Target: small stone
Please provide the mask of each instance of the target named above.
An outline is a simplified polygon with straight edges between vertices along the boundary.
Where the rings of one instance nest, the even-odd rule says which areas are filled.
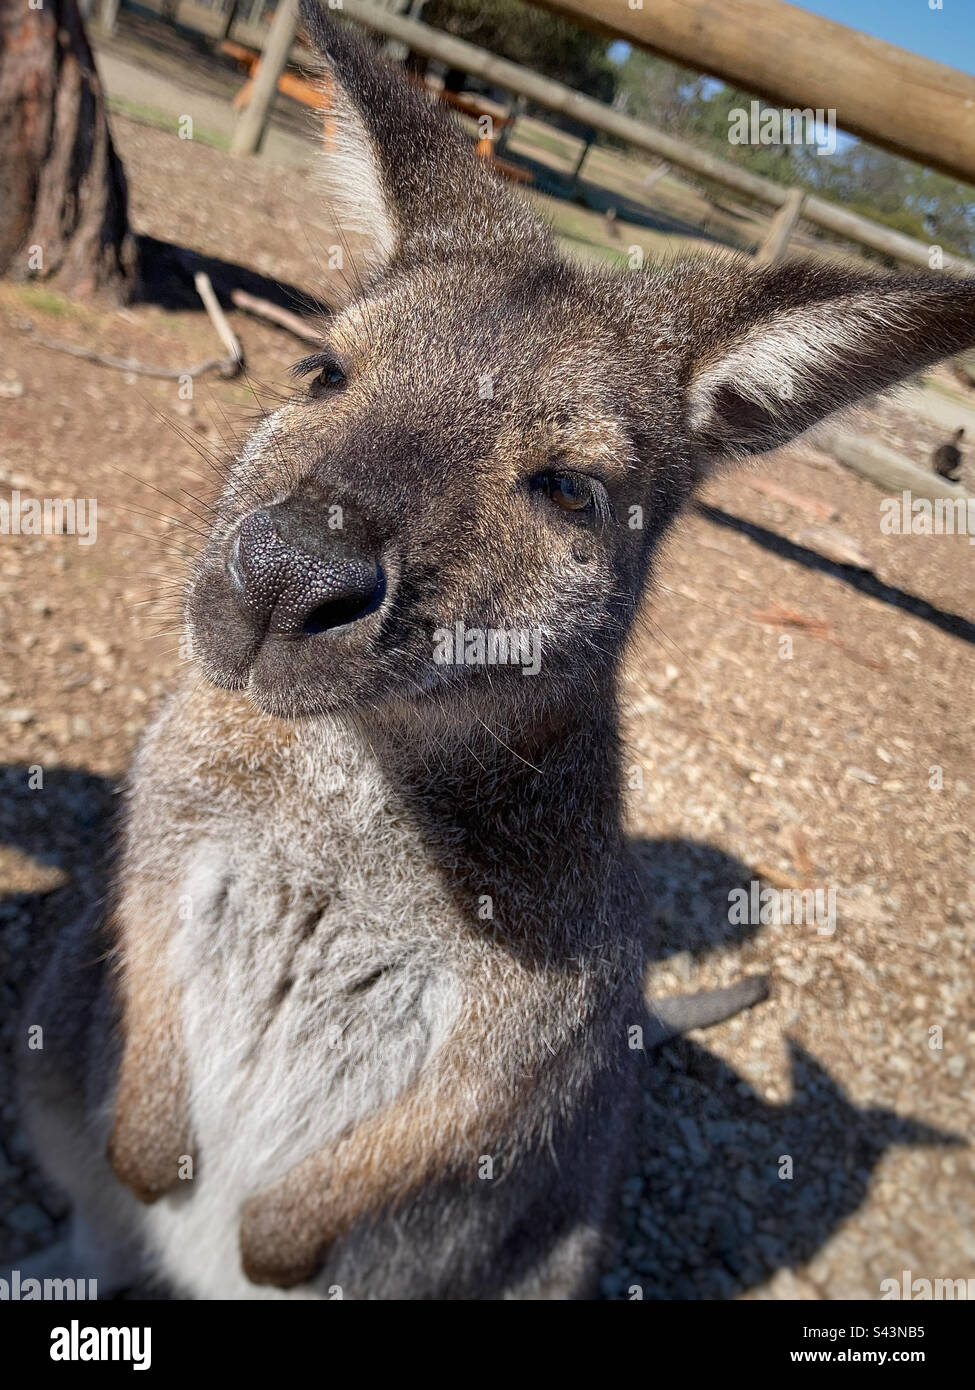
[[[28,724],[33,722],[35,717],[34,713],[31,709],[22,707],[15,707],[4,710],[0,710],[0,718],[6,722],[17,724]]]
[[[847,776],[872,785],[877,783],[879,779],[874,775],[860,768],[851,766],[846,769]]]
[[[32,1147],[27,1133],[21,1126],[12,1132],[5,1142],[6,1152],[15,1164],[33,1159]]]
[[[672,972],[681,983],[686,984],[691,980],[694,964],[693,956],[690,951],[682,951],[675,954],[671,959],[669,963]]]
[[[696,1157],[704,1157],[705,1149],[701,1136],[700,1130],[696,1122],[691,1116],[678,1117],[677,1123],[689,1152]]]

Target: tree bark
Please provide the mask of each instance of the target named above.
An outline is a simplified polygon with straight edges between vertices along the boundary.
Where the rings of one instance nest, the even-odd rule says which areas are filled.
[[[102,90],[76,0],[0,0],[0,274],[19,280],[38,278],[72,295],[105,294],[123,300],[131,297],[136,288],[137,268],[136,244],[128,225],[125,175],[111,140]]]

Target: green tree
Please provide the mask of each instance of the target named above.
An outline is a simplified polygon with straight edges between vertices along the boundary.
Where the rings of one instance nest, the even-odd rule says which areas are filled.
[[[702,98],[707,79],[700,74],[634,48],[619,69],[618,90],[627,114],[675,134],[687,131],[694,112]]]
[[[919,165],[857,140],[843,141],[831,155],[818,154],[815,147],[800,145],[732,145],[728,139],[731,113],[737,109],[749,110],[754,96],[639,50],[633,50],[621,68],[618,85],[628,113],[775,181],[800,186],[913,237],[939,244],[949,251],[970,256],[975,255],[975,190]],[[726,196],[718,184],[708,188],[718,197]],[[771,105],[762,101],[760,111]]]
[[[614,98],[618,68],[607,56],[608,40],[518,0],[427,0],[421,16],[424,22],[561,82],[601,101],[610,102]]]

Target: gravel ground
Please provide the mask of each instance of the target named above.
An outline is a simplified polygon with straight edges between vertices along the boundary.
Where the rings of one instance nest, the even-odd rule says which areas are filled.
[[[669,544],[629,662],[625,696],[633,835],[641,842],[654,935],[653,992],[686,991],[767,971],[772,998],[747,1016],[664,1049],[649,1064],[637,1170],[625,1186],[623,1254],[603,1285],[607,1297],[877,1299],[883,1278],[975,1276],[973,1165],[972,812],[975,766],[968,708],[975,683],[975,570],[966,538],[881,535],[878,492],[805,443],[762,466],[761,473],[835,510],[830,524],[755,489],[744,472],[714,482]],[[103,315],[0,285],[0,486],[44,496],[98,497],[98,544],[27,537],[0,546],[0,778],[0,1009],[5,1053],[19,1001],[59,927],[104,889],[104,858],[118,779],[178,660],[172,585],[193,536],[170,527],[178,488],[205,489],[206,458],[246,428],[302,348],[276,329],[235,315],[257,388],[210,379],[182,402],[173,383],[123,375],[44,350],[11,325],[27,313],[44,333],[173,366],[213,354],[212,332],[203,314],[148,305]],[[317,293],[333,232],[307,178],[117,119],[138,229]],[[4,1067],[0,1081],[0,1263],[52,1240],[65,1209],[34,1168]],[[835,929],[729,921],[729,893],[756,880],[776,889],[810,886],[835,893]],[[856,413],[851,422],[922,462],[940,436],[888,398]],[[827,561],[811,528],[831,525],[858,543],[878,580]],[[44,791],[29,788],[29,769],[43,767]],[[929,1047],[929,1029],[943,1029],[943,1047]]]

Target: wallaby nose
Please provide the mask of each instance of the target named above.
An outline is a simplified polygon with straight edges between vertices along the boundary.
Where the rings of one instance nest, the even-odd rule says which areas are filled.
[[[385,595],[385,575],[376,560],[357,553],[341,536],[328,529],[320,510],[300,500],[291,500],[249,514],[240,525],[228,564],[228,572],[240,603],[270,633],[293,636],[310,635],[352,622],[376,610]]]

